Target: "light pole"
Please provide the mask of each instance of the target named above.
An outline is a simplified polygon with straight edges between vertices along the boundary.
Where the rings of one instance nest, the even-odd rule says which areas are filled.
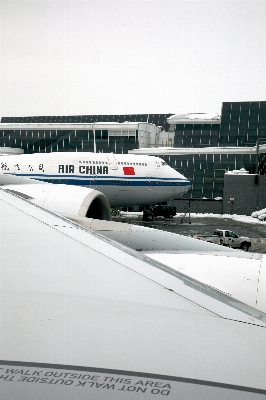
[[[258,175],[259,161],[259,143],[265,141],[266,141],[266,139],[264,138],[258,138],[256,141],[256,170],[255,174]]]
[[[264,138],[258,138],[256,141],[256,170],[255,175],[256,173],[255,179],[255,183],[257,187],[256,193],[257,197],[256,202],[256,204],[257,202],[256,207],[258,211],[259,205],[259,194],[258,181],[259,163],[259,143],[265,141],[266,141],[266,139]]]

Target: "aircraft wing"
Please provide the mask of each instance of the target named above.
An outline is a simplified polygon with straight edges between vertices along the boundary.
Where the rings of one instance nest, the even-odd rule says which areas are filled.
[[[1,400],[48,399],[164,399],[263,399],[266,394],[266,315],[218,291],[139,253],[29,202],[11,193],[0,190],[1,218],[1,305],[0,386]]]
[[[194,238],[163,231],[151,228],[116,222],[68,216],[69,218],[90,229],[94,230],[103,235],[142,253],[175,271],[194,279],[214,288],[243,303],[266,313],[266,298],[265,294],[266,286],[266,256],[262,254],[246,252],[240,250],[205,242]]]

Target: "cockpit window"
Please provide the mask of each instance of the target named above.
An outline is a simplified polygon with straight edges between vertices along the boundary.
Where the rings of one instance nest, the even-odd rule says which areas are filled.
[[[162,166],[166,166],[164,165],[168,166],[168,164],[164,161],[162,161]]]

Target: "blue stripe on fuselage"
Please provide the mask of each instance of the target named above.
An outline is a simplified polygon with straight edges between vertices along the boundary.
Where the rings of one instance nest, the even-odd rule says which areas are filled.
[[[41,180],[45,182],[57,184],[64,184],[84,186],[88,185],[99,186],[113,185],[126,186],[130,185],[133,186],[189,186],[192,184],[188,180],[180,178],[141,177],[137,177],[129,175],[125,175],[124,177],[112,176],[108,176],[103,177],[95,176],[63,175],[56,175],[34,174],[36,175],[28,174],[15,174],[15,176],[25,177],[33,179]]]

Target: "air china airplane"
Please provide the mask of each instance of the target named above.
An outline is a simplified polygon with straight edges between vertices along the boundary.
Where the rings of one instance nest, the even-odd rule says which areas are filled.
[[[3,174],[10,174],[22,177],[26,177],[51,183],[57,184],[76,185],[91,188],[99,191],[107,197],[111,207],[141,205],[148,205],[166,201],[182,195],[190,189],[191,183],[182,175],[169,166],[166,162],[157,157],[151,156],[125,155],[109,153],[52,153],[14,156],[2,156],[0,159],[0,166]]]

